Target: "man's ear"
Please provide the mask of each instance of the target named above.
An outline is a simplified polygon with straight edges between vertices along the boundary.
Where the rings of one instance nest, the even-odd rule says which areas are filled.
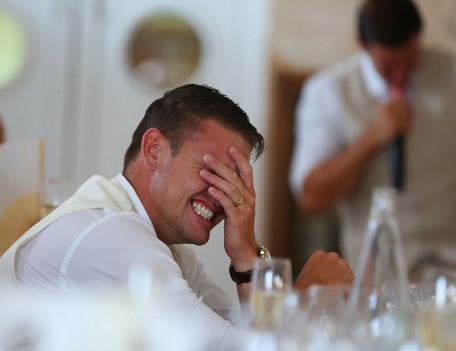
[[[166,140],[163,135],[159,130],[155,128],[151,128],[145,132],[142,139],[141,148],[141,153],[143,157],[144,162],[150,170],[156,169],[159,160],[160,152],[164,151],[164,147],[166,143]]]

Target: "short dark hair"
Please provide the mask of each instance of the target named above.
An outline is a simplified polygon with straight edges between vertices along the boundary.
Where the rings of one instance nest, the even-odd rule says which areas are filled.
[[[358,31],[361,42],[365,46],[372,44],[378,44],[391,47],[396,47],[401,46],[409,41],[413,36],[418,35],[421,31],[423,23],[418,10],[414,3],[410,0],[365,0],[359,9],[358,16]]]
[[[130,162],[139,155],[143,135],[149,128],[156,128],[163,134],[170,144],[172,155],[177,153],[185,140],[198,131],[203,120],[212,120],[220,123],[223,127],[237,132],[250,143],[252,150],[251,156],[254,161],[263,153],[265,145],[264,138],[250,122],[248,115],[235,103],[216,89],[206,85],[188,84],[166,92],[163,97],[156,100],[148,107],[143,118],[133,134],[131,143],[126,152],[124,160],[124,173]]]

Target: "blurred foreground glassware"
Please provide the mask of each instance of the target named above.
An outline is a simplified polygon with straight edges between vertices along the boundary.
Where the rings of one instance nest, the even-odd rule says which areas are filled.
[[[417,286],[420,292],[421,303],[418,310],[416,328],[418,336],[424,350],[452,351],[456,350],[456,273],[453,271],[429,267],[423,276],[423,283]]]
[[[444,268],[436,266],[427,266],[423,271],[421,282],[425,284],[435,284],[439,278],[444,277],[448,284],[456,285],[456,270],[452,270],[448,268]]]
[[[285,303],[286,307],[286,314],[284,324],[284,330],[299,346],[303,350],[317,350],[321,351],[328,350],[352,350],[355,346],[346,333],[346,313],[347,301],[349,297],[350,287],[338,285],[313,285],[308,288],[303,290],[295,290],[287,298]]]
[[[377,349],[395,349],[411,337],[413,326],[411,302],[408,290],[408,282],[407,271],[400,233],[395,214],[396,193],[393,188],[386,187],[374,189],[370,213],[360,253],[355,280],[350,296],[348,316],[355,325],[364,329],[363,333],[355,332],[361,334],[365,334],[369,336]]]
[[[282,326],[284,315],[284,305],[287,294],[292,290],[292,271],[290,258],[273,258],[266,260],[259,258],[256,261],[252,276],[251,289],[249,303],[250,312],[252,317],[252,327],[261,330],[280,330]]]
[[[0,351],[159,351],[199,351],[207,349],[207,340],[204,336],[200,323],[189,323],[187,318],[182,318],[182,309],[171,300],[161,277],[143,267],[133,267],[128,277],[128,286],[107,288],[85,293],[70,295],[48,294],[44,292],[31,294],[13,285],[3,284],[0,290]]]
[[[429,306],[420,310],[417,320],[417,331],[420,342],[424,350],[455,351],[456,349],[456,306],[447,306],[443,307]]]

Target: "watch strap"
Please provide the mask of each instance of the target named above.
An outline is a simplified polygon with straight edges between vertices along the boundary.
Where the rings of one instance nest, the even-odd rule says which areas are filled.
[[[230,276],[233,281],[238,285],[251,282],[252,274],[253,270],[250,270],[242,272],[236,272],[232,264],[230,264],[229,269]]]

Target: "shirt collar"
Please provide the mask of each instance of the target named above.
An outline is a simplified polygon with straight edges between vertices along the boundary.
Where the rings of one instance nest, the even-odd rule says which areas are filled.
[[[369,54],[365,51],[362,51],[360,61],[361,73],[364,79],[369,94],[376,98],[381,99],[387,99],[389,94],[388,90],[388,86],[386,82],[377,71]]]
[[[122,174],[118,174],[115,178],[120,184],[127,193],[131,200],[132,201],[135,212],[137,212],[140,217],[145,220],[152,225],[152,224],[151,220],[146,211],[136,192],[132,186],[129,182]]]
[[[384,101],[390,98],[389,88],[387,83],[377,71],[370,56],[366,51],[362,51],[360,61],[361,72],[369,93],[373,97]],[[409,82],[407,86],[407,94],[409,101],[413,100],[415,94],[414,89],[416,82],[416,75],[412,75]]]

